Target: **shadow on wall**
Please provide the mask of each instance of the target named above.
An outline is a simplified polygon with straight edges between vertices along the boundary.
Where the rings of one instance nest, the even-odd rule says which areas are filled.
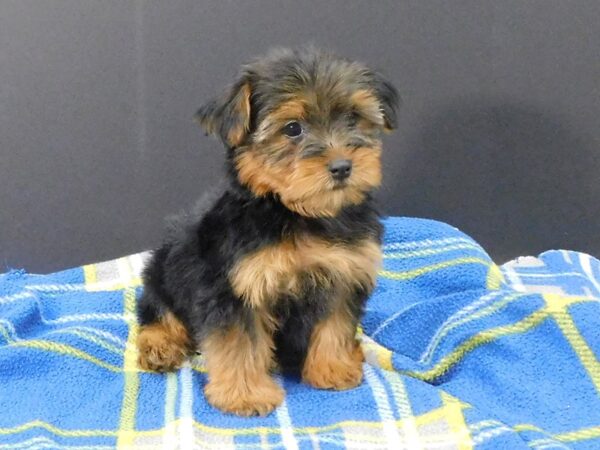
[[[395,209],[406,215],[432,217],[453,224],[477,239],[498,263],[522,254],[536,254],[547,249],[564,248],[582,251],[600,256],[600,245],[598,227],[600,188],[600,150],[591,138],[580,135],[555,116],[526,105],[475,99],[455,102],[424,121],[420,131],[406,137],[401,166],[394,168],[400,176],[388,176],[386,191],[401,193],[401,199],[395,198]]]

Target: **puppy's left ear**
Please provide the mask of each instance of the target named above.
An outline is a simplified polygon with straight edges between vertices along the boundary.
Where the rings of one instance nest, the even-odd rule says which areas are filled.
[[[235,83],[219,98],[213,100],[200,108],[195,117],[207,134],[212,134],[217,136],[230,148],[235,148],[241,145],[245,140],[249,132],[250,126],[250,107],[251,87],[247,76],[243,76]]]
[[[389,132],[397,128],[397,112],[400,102],[400,98],[397,89],[379,73],[375,72],[372,77],[372,86],[376,96],[380,103],[384,118],[384,131]]]

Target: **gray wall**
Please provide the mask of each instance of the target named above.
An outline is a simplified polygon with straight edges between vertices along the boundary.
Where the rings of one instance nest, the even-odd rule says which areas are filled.
[[[386,213],[444,219],[474,236],[500,262],[519,254],[532,254],[548,248],[570,248],[600,255],[600,238],[597,225],[600,211],[600,2],[593,0],[354,1],[215,1],[1,0],[0,11],[0,268],[24,267],[31,271],[49,271],[150,248],[159,241],[164,216],[191,204],[204,189],[218,181],[223,153],[216,141],[204,137],[191,118],[197,107],[232,77],[240,63],[274,45],[296,45],[310,41],[382,69],[399,88],[404,100],[400,130],[386,140],[385,187],[380,194]]]

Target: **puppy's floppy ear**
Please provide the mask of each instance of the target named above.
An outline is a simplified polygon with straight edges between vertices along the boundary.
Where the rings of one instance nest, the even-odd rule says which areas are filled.
[[[371,84],[376,96],[380,103],[384,118],[384,130],[389,132],[397,128],[397,110],[399,106],[400,100],[399,94],[395,87],[378,72],[374,72],[372,75]]]
[[[250,107],[251,87],[247,76],[242,76],[239,80],[232,85],[222,96],[209,102],[200,108],[195,117],[207,134],[212,134],[218,136],[228,147],[233,148],[240,146],[244,141],[250,129]]]

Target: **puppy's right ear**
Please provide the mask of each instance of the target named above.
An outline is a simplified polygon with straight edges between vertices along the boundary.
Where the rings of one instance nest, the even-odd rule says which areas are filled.
[[[397,112],[400,101],[400,98],[398,92],[394,86],[378,72],[374,72],[373,77],[372,84],[377,97],[379,99],[384,118],[384,129],[386,132],[390,132],[397,128]]]
[[[250,105],[251,89],[248,77],[243,76],[220,97],[208,103],[200,108],[195,117],[207,134],[216,135],[222,140],[224,144],[230,148],[235,148],[240,146],[245,140],[249,132],[250,126]]]

